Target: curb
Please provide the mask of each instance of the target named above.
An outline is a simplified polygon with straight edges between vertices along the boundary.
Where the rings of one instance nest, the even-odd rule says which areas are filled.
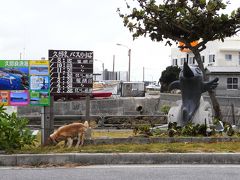
[[[0,166],[23,166],[21,165],[37,166],[47,164],[62,165],[66,164],[71,163],[82,165],[110,165],[118,164],[122,165],[127,164],[240,164],[240,153],[67,153],[65,154],[26,154],[4,155],[0,155]]]

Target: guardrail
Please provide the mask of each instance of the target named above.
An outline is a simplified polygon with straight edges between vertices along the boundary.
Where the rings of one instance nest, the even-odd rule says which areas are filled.
[[[92,115],[89,120],[91,121],[95,121],[97,128],[103,128],[107,127],[118,128],[131,128],[136,124],[145,124],[158,125],[167,124],[167,116],[165,115],[123,115],[119,116],[113,115],[102,116],[98,115]],[[83,121],[85,120],[85,116],[81,115],[55,115],[54,118],[54,126],[57,127],[64,125],[62,124],[67,124],[76,121]],[[41,116],[39,115],[28,115],[26,116],[19,116],[25,118],[26,118],[30,121],[28,126],[32,128],[40,128],[41,126]]]

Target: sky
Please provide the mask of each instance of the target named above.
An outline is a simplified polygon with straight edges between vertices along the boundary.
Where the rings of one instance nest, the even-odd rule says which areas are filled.
[[[105,68],[111,71],[113,70],[113,58],[115,55],[115,71],[128,71],[128,48],[131,48],[131,81],[143,81],[143,66],[145,70],[145,76],[144,80],[153,81],[158,81],[162,71],[171,64],[170,57],[171,48],[162,43],[152,42],[150,39],[141,37],[133,41],[133,39],[127,28],[123,26],[122,20],[117,13],[117,8],[119,8],[124,12],[126,9],[125,0],[6,0],[1,0],[0,13],[0,59],[6,59],[13,60],[22,59],[37,60],[43,57],[48,58],[48,49],[65,50],[89,50],[94,51],[94,63],[95,71],[101,71],[103,62]],[[240,7],[240,0],[232,0],[228,10]],[[117,43],[123,44],[125,46],[116,46]]]

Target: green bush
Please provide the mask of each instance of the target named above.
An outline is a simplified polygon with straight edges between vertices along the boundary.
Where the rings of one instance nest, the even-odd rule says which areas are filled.
[[[13,114],[9,115],[6,113],[5,114],[5,110],[3,106],[0,106],[0,149],[3,150],[21,149],[24,145],[32,145],[34,141],[34,136],[32,136],[32,134],[29,128],[26,127],[28,123],[28,120],[23,118],[18,118],[16,115],[16,113],[11,113]]]
[[[187,124],[187,125],[183,127],[182,131],[182,135],[187,136],[197,136],[199,135],[206,136],[206,129],[207,129],[205,125],[200,125],[198,124],[194,125],[191,123]]]
[[[205,125],[201,125],[197,124],[195,125],[191,123],[190,123],[183,127],[177,126],[177,123],[175,122],[171,123],[169,123],[168,126],[168,133],[169,137],[174,137],[175,135],[179,136],[183,135],[181,136],[197,136],[199,135],[206,136],[207,133],[206,130],[207,129]]]
[[[176,122],[171,123],[173,122],[170,122],[168,125],[168,136],[170,137],[174,137],[176,135],[181,135],[181,131],[182,129],[179,125],[178,127]]]
[[[224,127],[224,131],[228,136],[232,136],[236,133],[235,132],[233,129],[231,124],[226,122],[223,122]]]
[[[168,105],[163,105],[161,108],[161,112],[165,113],[163,114],[168,114],[169,111],[171,107]]]
[[[140,126],[135,126],[133,130],[134,134],[137,135],[138,134],[146,136],[152,136],[153,134],[152,133],[149,125],[138,125]]]

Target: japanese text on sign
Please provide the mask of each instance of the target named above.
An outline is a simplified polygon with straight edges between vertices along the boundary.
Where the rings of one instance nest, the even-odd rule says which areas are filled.
[[[49,50],[50,72],[51,89],[51,93],[90,93],[92,92],[93,80],[93,52],[91,51],[79,51],[59,50]]]

